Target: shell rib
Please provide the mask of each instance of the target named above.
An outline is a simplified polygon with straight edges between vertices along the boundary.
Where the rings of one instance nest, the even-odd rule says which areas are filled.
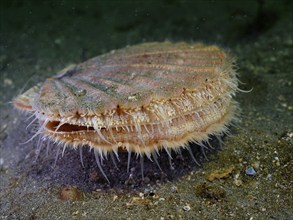
[[[190,140],[199,143],[207,140],[210,135],[220,135],[227,130],[227,126],[235,117],[238,105],[232,98],[237,90],[238,83],[234,69],[234,59],[216,46],[207,46],[203,44],[173,43],[165,42],[163,43],[146,43],[111,52],[91,59],[78,65],[70,66],[55,76],[46,80],[43,84],[34,87],[18,97],[14,101],[14,105],[20,109],[33,112],[40,122],[43,134],[56,141],[75,147],[88,145],[96,150],[101,155],[114,151],[125,150],[142,155],[149,155],[162,148],[175,149],[187,145]]]

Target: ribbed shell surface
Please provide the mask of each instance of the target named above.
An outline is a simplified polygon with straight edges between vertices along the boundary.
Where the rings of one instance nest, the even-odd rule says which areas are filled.
[[[208,46],[201,44],[175,43],[165,42],[163,43],[146,43],[111,52],[107,54],[96,57],[78,65],[73,66],[61,72],[56,76],[46,80],[30,103],[34,110],[47,113],[46,115],[56,114],[65,115],[85,114],[92,115],[102,114],[118,107],[125,109],[135,109],[147,105],[153,100],[167,100],[181,94],[183,90],[197,91],[207,81],[211,82],[218,79],[220,76],[224,78],[230,78],[235,76],[229,76],[230,72],[225,70],[231,67],[231,57],[215,46]]]

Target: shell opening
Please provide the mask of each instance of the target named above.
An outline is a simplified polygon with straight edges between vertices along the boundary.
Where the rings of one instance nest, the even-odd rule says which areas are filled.
[[[63,124],[60,127],[60,122],[58,121],[49,121],[46,126],[46,129],[53,132],[70,132],[81,131],[85,131],[94,130],[94,128],[92,127],[83,126],[75,125],[67,123]]]

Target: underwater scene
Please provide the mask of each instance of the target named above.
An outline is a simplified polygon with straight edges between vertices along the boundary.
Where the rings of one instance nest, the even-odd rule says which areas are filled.
[[[155,1],[125,0],[56,0],[44,1],[1,0],[0,8],[0,219],[158,219],[162,220],[195,219],[293,219],[293,2],[289,0],[234,0],[169,0]]]

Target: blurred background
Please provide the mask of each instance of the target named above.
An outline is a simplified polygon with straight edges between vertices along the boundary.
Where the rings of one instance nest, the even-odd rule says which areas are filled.
[[[2,82],[0,86],[1,104],[11,99],[13,95],[13,90],[20,87],[33,77],[38,81],[37,77],[49,76],[70,63],[78,63],[92,57],[112,50],[147,41],[200,41],[206,43],[214,43],[226,48],[232,48],[238,45],[250,44],[254,42],[261,36],[272,29],[285,18],[289,21],[288,16],[292,16],[292,1],[256,0],[239,1],[219,0],[164,0],[160,1],[152,0],[143,1],[93,0],[50,0],[46,1],[30,0],[25,1],[19,0],[0,0],[0,70]],[[285,23],[282,28],[288,28]],[[35,82],[28,82],[29,86]]]

